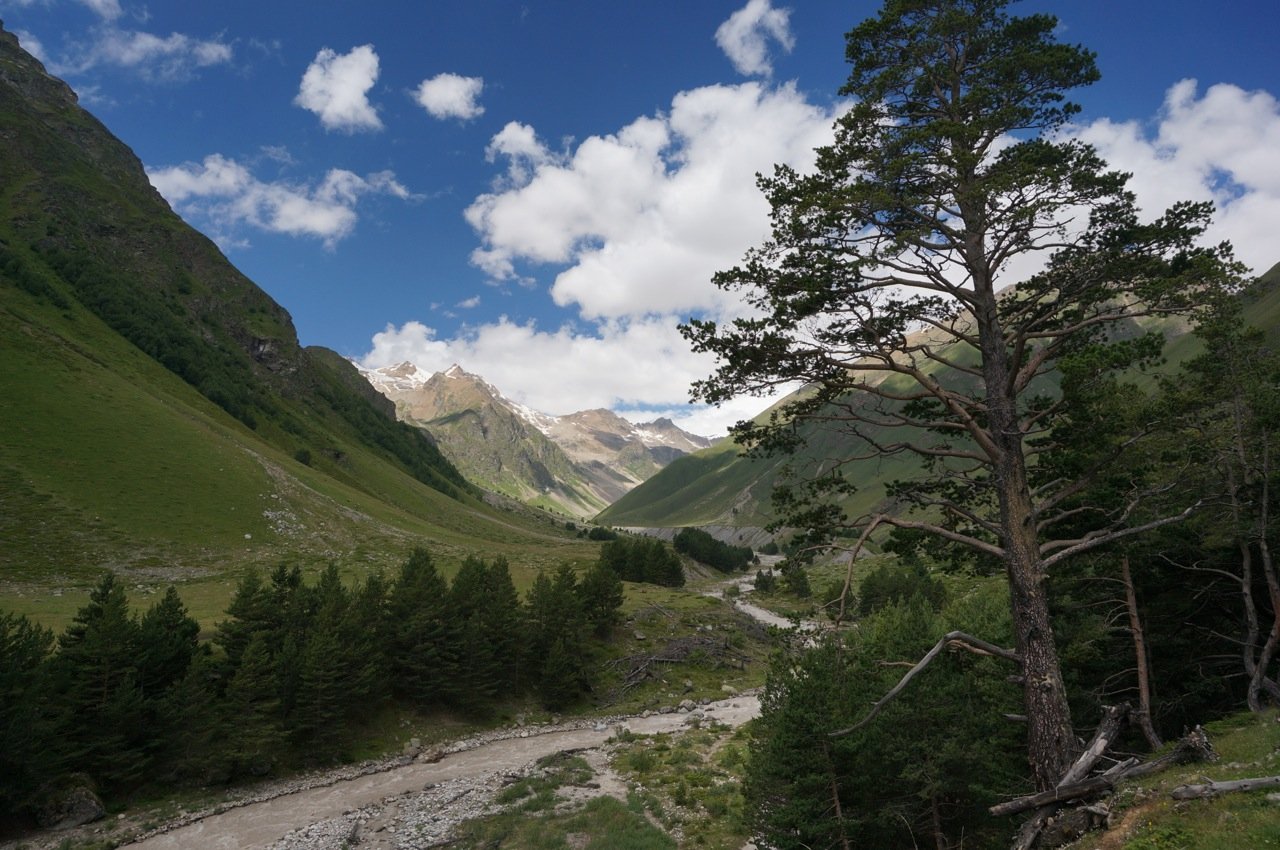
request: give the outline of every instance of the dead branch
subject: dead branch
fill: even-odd
[[[1086,780],[1087,774],[1110,746],[1118,732],[1122,722],[1129,711],[1128,704],[1104,708],[1103,718],[1086,748],[1064,775],[1055,788],[1033,795],[1021,797],[989,808],[991,815],[999,816],[1015,814],[1082,796],[1112,787],[1116,777],[1101,776]]]
[[[998,656],[1021,664],[1020,658],[1014,651],[997,646],[960,631],[952,631],[943,636],[920,661],[915,664],[888,693],[873,705],[866,717],[855,725],[830,733],[829,737],[839,737],[855,731],[867,725],[885,706],[902,692],[914,677],[922,671],[948,646],[954,644],[959,647],[978,654]]]
[[[1150,674],[1145,639],[1145,634],[1138,611],[1135,588],[1132,578],[1128,555],[1123,555],[1121,561],[1121,573],[1123,586],[1125,591],[1126,609],[1135,652],[1139,703],[1138,709],[1134,716],[1151,749],[1157,749],[1162,746],[1162,742],[1152,723],[1150,704]]]
[[[988,809],[992,815],[1009,815],[1036,809],[1033,815],[1020,826],[1011,850],[1030,850],[1048,820],[1062,803],[1110,790],[1121,781],[1149,775],[1176,764],[1197,761],[1212,761],[1218,758],[1201,726],[1196,727],[1165,755],[1144,763],[1138,763],[1133,758],[1117,764],[1103,774],[1070,784],[1063,784],[1039,794],[1008,801]],[[1095,748],[1092,744],[1086,748],[1086,754]],[[1095,732],[1095,741],[1101,736]]]
[[[1275,776],[1263,777],[1217,782],[1213,781],[1202,784],[1177,786],[1170,794],[1176,800],[1185,800],[1211,797],[1224,793],[1253,790],[1259,788],[1275,786],[1280,785],[1280,775]]]
[[[989,808],[989,812],[995,816],[1014,815],[1044,806],[1048,806],[1088,796],[1112,788],[1119,779],[1100,775],[1067,785],[1063,785],[1032,795],[1021,797],[998,804]]]
[[[875,515],[864,529],[856,543],[849,560],[849,564],[840,596],[840,603],[837,615],[835,619],[835,628],[839,628],[846,615],[847,602],[851,592],[853,574],[860,553],[866,542],[883,519],[882,515]]]
[[[1103,716],[1093,736],[1082,753],[1059,781],[1057,788],[1082,780],[1110,747],[1119,731],[1123,721],[1130,711],[1130,707],[1126,702],[1120,705],[1104,707]]]

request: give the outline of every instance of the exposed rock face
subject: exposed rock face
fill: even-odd
[[[484,487],[536,504],[552,507],[580,517],[590,517],[682,455],[709,445],[711,441],[685,432],[666,419],[637,425],[604,408],[553,417],[506,399],[496,387],[456,365],[441,373],[426,373],[409,362],[364,372],[371,384],[395,403],[397,417],[425,429],[468,478]]]

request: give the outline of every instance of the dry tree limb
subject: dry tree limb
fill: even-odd
[[[1117,780],[1113,777],[1102,776],[1085,779],[1088,773],[1110,746],[1119,731],[1122,721],[1129,712],[1128,704],[1105,707],[1103,717],[1093,736],[1083,752],[1063,776],[1055,788],[1036,794],[1013,799],[989,808],[989,812],[996,816],[1010,815],[1084,796],[1109,788]]]
[[[838,629],[845,619],[848,600],[851,592],[853,575],[860,553],[870,536],[883,520],[884,516],[879,514],[874,516],[865,528],[856,543],[849,558],[849,564],[839,600],[839,607],[837,615],[834,619],[834,628]]]
[[[1014,814],[1034,808],[1035,812],[1020,826],[1011,850],[1029,850],[1044,828],[1049,817],[1054,814],[1062,803],[1109,790],[1123,780],[1149,775],[1174,765],[1194,761],[1214,761],[1217,757],[1202,727],[1197,727],[1179,741],[1174,749],[1162,756],[1145,763],[1137,763],[1135,759],[1129,759],[1114,766],[1102,774],[1070,785],[1060,783],[1058,787],[1040,794],[1009,801],[988,810],[993,814]],[[1082,759],[1095,749],[1091,743]],[[1095,740],[1099,738],[1104,724],[1100,724],[1099,733],[1095,733]]]
[[[1245,791],[1280,785],[1280,775],[1276,776],[1263,777],[1226,781],[1210,781],[1204,784],[1188,785],[1179,786],[1170,793],[1174,800],[1185,800],[1212,797],[1219,794],[1240,791]]]
[[[1102,718],[1093,736],[1082,753],[1058,782],[1058,788],[1083,780],[1096,763],[1108,750],[1119,732],[1122,723],[1130,711],[1129,703],[1123,703],[1117,706],[1105,706]]]
[[[844,729],[829,733],[829,737],[839,737],[855,731],[863,727],[876,717],[883,708],[903,691],[913,678],[921,672],[950,644],[981,655],[995,655],[1019,664],[1021,660],[1014,651],[997,646],[960,631],[952,631],[943,636],[902,678],[888,693],[873,705],[868,714],[858,723]]]

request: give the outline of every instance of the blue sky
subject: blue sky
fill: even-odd
[[[709,278],[767,235],[765,209],[751,176],[783,161],[805,168],[813,146],[827,140],[845,73],[842,33],[878,9],[878,3],[783,0],[582,0],[352,3],[279,0],[139,3],[132,0],[0,0],[0,18],[137,154],[171,204],[292,313],[303,343],[324,345],[373,367],[409,359],[432,371],[458,362],[521,402],[551,413],[608,406],[637,419],[672,414],[692,430],[711,434],[765,406],[758,398],[710,411],[686,405],[689,381],[709,374],[712,364],[689,353],[674,325],[690,315],[733,316],[739,307],[710,285]],[[1180,0],[1025,0],[1014,12],[1050,11],[1060,17],[1062,38],[1097,50],[1103,81],[1075,96],[1085,109],[1076,132],[1134,176],[1140,201],[1152,212],[1181,197],[1214,198],[1221,208],[1214,236],[1233,238],[1241,257],[1262,270],[1280,258],[1273,232],[1280,215],[1279,13],[1273,0],[1209,3]]]

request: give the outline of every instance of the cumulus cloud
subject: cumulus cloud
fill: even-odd
[[[710,284],[712,274],[739,261],[746,250],[769,235],[768,206],[755,184],[755,175],[783,162],[803,170],[812,167],[815,147],[829,142],[838,108],[813,106],[791,85],[775,87],[746,83],[735,86],[711,86],[677,94],[666,113],[639,118],[612,134],[593,136],[562,151],[552,150],[529,125],[511,122],[491,139],[486,152],[489,160],[504,168],[492,191],[477,198],[465,213],[482,241],[472,261],[496,279],[524,281],[531,267],[561,267],[550,292],[557,303],[577,313],[577,320],[552,330],[503,318],[444,339],[420,321],[389,327],[375,336],[363,365],[373,367],[409,360],[428,370],[441,370],[456,362],[485,377],[520,402],[554,414],[607,406],[638,420],[666,415],[695,433],[718,434],[767,405],[772,399],[748,398],[716,410],[688,403],[688,386],[712,372],[712,359],[692,352],[676,327],[693,313],[723,317],[741,314],[742,304]]]
[[[1094,145],[1113,167],[1133,174],[1130,184],[1146,214],[1154,217],[1179,200],[1207,200],[1215,202],[1216,214],[1207,238],[1209,242],[1233,241],[1238,257],[1260,274],[1280,259],[1280,252],[1275,248],[1274,222],[1280,221],[1280,102],[1266,91],[1250,92],[1230,84],[1213,85],[1201,94],[1195,80],[1183,80],[1169,89],[1152,134],[1145,122],[1118,122],[1102,119],[1072,130],[1076,136]]]
[[[330,249],[353,231],[358,219],[355,206],[367,195],[385,195],[408,200],[412,195],[389,170],[362,176],[343,169],[331,169],[319,183],[263,182],[245,166],[219,154],[211,154],[201,162],[149,169],[148,175],[153,185],[179,212],[192,221],[210,228],[215,239],[226,244],[244,244],[237,235],[245,226],[269,232],[318,238]]]
[[[369,102],[367,96],[379,76],[379,59],[371,44],[352,48],[349,53],[339,54],[327,47],[320,50],[303,75],[295,104],[316,114],[325,128],[349,133],[381,130],[383,125],[375,109]]]
[[[549,162],[554,158],[550,150],[537,138],[535,130],[531,126],[512,121],[493,137],[486,148],[486,160],[492,163],[505,156],[508,164],[505,179],[495,180],[495,188],[500,190],[506,187],[523,185],[528,182],[537,167]]]
[[[484,113],[484,108],[477,101],[484,87],[483,79],[479,77],[466,77],[451,73],[442,73],[432,78],[423,80],[414,93],[414,99],[435,118],[441,119],[456,118],[464,121],[476,118]]]
[[[14,33],[18,39],[20,46],[47,67],[51,61],[42,43],[35,35],[24,30],[16,30]]]
[[[752,176],[784,162],[802,171],[812,168],[814,147],[828,142],[836,110],[814,107],[792,88],[748,83],[699,89],[678,94],[665,114],[640,118],[612,134],[593,136],[560,152],[549,147],[529,124],[510,123],[491,139],[486,154],[501,170],[491,191],[476,199],[466,213],[482,242],[472,261],[497,278],[516,278],[533,266],[557,270],[550,294],[577,318],[553,330],[503,319],[443,337],[421,322],[390,326],[374,337],[365,366],[380,366],[407,360],[436,371],[456,362],[480,374],[523,403],[555,414],[603,405],[638,420],[666,414],[694,433],[714,434],[761,411],[776,398],[741,398],[719,409],[686,405],[689,384],[712,373],[713,362],[690,351],[675,326],[692,313],[721,319],[740,314],[743,308],[710,285],[711,273],[737,263],[746,249],[768,237],[767,207]],[[1183,199],[1213,200],[1219,208],[1209,240],[1232,239],[1241,258],[1261,273],[1279,259],[1271,230],[1280,216],[1280,105],[1272,94],[1219,84],[1202,91],[1193,81],[1173,85],[1155,118],[1121,123],[1103,119],[1069,129],[1070,134],[1096,145],[1113,167],[1134,173],[1131,185],[1148,217]],[[1009,269],[1009,280],[1035,270]]]
[[[80,0],[81,3],[105,20],[114,21],[122,15],[122,10],[118,0]]]
[[[612,135],[590,137],[566,154],[552,154],[526,125],[509,124],[490,142],[489,157],[508,159],[507,185],[477,198],[465,214],[483,241],[472,261],[497,279],[518,278],[520,263],[568,266],[556,278],[551,293],[559,306],[576,306],[589,320],[724,308],[728,298],[709,284],[712,273],[740,260],[745,250],[768,236],[768,206],[755,185],[755,175],[783,162],[803,170],[812,166],[815,146],[830,142],[835,111],[811,105],[790,85],[773,88],[746,82],[737,86],[708,86],[676,95],[668,114],[638,119]]]
[[[51,72],[61,75],[78,75],[99,67],[115,67],[133,71],[144,79],[171,82],[189,79],[197,70],[230,63],[235,55],[232,45],[219,39],[200,39],[176,32],[163,37],[149,32],[124,30],[111,26],[103,26],[95,30],[91,41],[72,45],[63,59],[50,65]]]
[[[768,0],[749,0],[746,6],[735,12],[719,26],[715,34],[716,43],[726,55],[739,73],[748,76],[769,76],[773,73],[769,50],[770,41],[774,42],[785,52],[790,52],[794,47],[794,39],[790,30],[788,9],[774,9]]]

